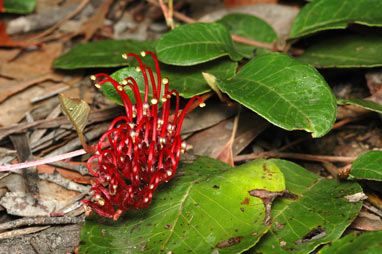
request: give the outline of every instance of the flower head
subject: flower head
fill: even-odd
[[[137,83],[132,77],[126,77],[122,82],[118,82],[103,72],[90,77],[94,80],[98,80],[97,87],[109,82],[111,83],[120,96],[124,104],[126,115],[120,116],[113,120],[107,132],[103,134],[98,143],[97,154],[89,159],[87,165],[89,170],[96,178],[91,189],[94,194],[91,200],[83,200],[87,216],[94,210],[102,216],[109,217],[117,220],[122,213],[128,209],[137,209],[147,207],[152,199],[153,193],[162,182],[166,182],[172,178],[176,171],[180,155],[186,151],[187,145],[181,138],[180,131],[185,116],[191,105],[195,100],[199,100],[200,106],[204,106],[203,100],[198,96],[193,97],[187,104],[181,113],[179,109],[179,93],[175,90],[169,91],[168,86],[169,80],[161,77],[158,60],[152,52],[142,51],[141,56],[151,55],[155,63],[156,79],[150,67],[143,64],[139,56],[132,53],[124,54],[123,58],[134,57],[140,65],[135,69],[143,74],[145,85],[145,92],[142,100]],[[176,96],[176,107],[172,118],[170,118],[170,96]],[[137,104],[133,105],[125,91],[125,87],[129,87],[133,92]],[[152,98],[149,102],[149,79],[152,85]],[[162,102],[162,108],[161,113],[158,107],[158,102]],[[160,95],[163,88],[163,96]]]

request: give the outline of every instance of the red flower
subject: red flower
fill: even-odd
[[[131,53],[122,55],[125,59],[130,56],[136,58],[140,64],[136,71],[141,71],[145,82],[145,93],[142,101],[136,81],[131,77],[127,77],[120,83],[103,73],[97,74],[91,77],[94,80],[104,78],[95,86],[99,87],[108,82],[112,84],[122,99],[126,112],[126,116],[121,116],[114,119],[108,130],[99,140],[96,154],[89,159],[87,165],[89,170],[96,178],[91,189],[94,193],[92,199],[82,201],[85,205],[86,214],[90,215],[94,209],[100,216],[111,217],[116,221],[122,213],[128,209],[137,209],[147,207],[150,203],[154,192],[160,183],[166,182],[172,178],[176,171],[180,155],[186,151],[187,144],[181,140],[180,131],[185,116],[193,101],[199,100],[200,106],[204,106],[203,100],[198,96],[192,98],[180,114],[179,109],[179,93],[175,90],[168,91],[168,78],[161,79],[158,60],[152,52],[140,52],[143,57],[148,54],[153,57],[156,68],[156,81],[151,69],[142,63],[141,59],[135,54]],[[173,119],[169,121],[170,109],[170,99],[172,95],[176,95],[176,106]],[[136,104],[132,104],[124,89],[128,85],[134,93]],[[152,85],[152,98],[149,105],[149,78]],[[159,100],[163,103],[161,113],[159,113],[158,104]],[[164,87],[164,96],[160,98],[162,83]],[[93,161],[97,164],[96,169],[92,169]]]

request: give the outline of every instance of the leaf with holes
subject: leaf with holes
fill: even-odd
[[[276,42],[278,38],[277,35],[271,26],[263,20],[252,15],[247,14],[234,13],[225,16],[216,22],[224,25],[230,33],[261,42],[267,43],[271,43]],[[267,52],[266,50],[260,49],[249,45],[241,44],[243,43],[234,42],[234,46],[235,50],[245,57],[250,58],[254,56],[253,51],[256,50],[256,54]]]
[[[158,58],[161,62],[172,65],[187,66],[194,65],[206,62],[225,56],[229,56],[231,59],[236,61],[241,59],[241,56],[235,51],[231,37],[228,31],[223,25],[216,23],[196,23],[183,25],[162,36],[155,47]]]
[[[363,154],[356,159],[352,165],[351,168],[349,176],[350,178],[363,179],[378,181],[382,181],[382,151],[370,151]]]
[[[321,68],[348,68],[371,67],[375,67],[382,66],[382,37],[369,34],[367,35],[355,35],[337,36],[319,41],[304,51],[305,52],[301,55],[294,58],[298,61],[305,62]]]
[[[226,93],[234,100],[254,111],[275,125],[288,130],[302,129],[312,133],[312,137],[320,137],[327,133],[331,128],[335,120],[336,114],[336,101],[331,89],[321,75],[312,66],[302,63],[297,62],[284,54],[278,53],[274,53],[257,57],[247,63],[233,79],[229,80],[217,80],[221,90]]]
[[[261,159],[239,166],[234,169],[220,161],[208,158],[201,158],[192,164],[180,166],[176,177],[156,193],[150,206],[146,209],[129,211],[115,223],[107,219],[94,216],[87,220],[82,228],[80,251],[84,253],[138,253],[210,253],[214,251],[222,254],[227,253],[239,253],[256,244],[270,226],[264,225],[265,209],[262,199],[250,196],[249,191],[262,189],[271,193],[281,193],[285,188],[283,176],[275,164]]]
[[[373,101],[368,100],[364,100],[355,98],[356,99],[337,99],[337,103],[341,105],[341,104],[345,104],[354,105],[365,109],[379,113],[382,113],[382,105],[377,103]]]
[[[323,247],[318,253],[321,254],[338,254],[342,253],[345,254],[349,253],[366,254],[377,254],[381,252],[381,247],[382,231],[378,231],[374,232],[365,232],[360,235],[356,233],[349,234],[340,239],[334,241],[330,244]]]
[[[357,215],[362,206],[362,202],[351,203],[343,197],[357,193],[362,192],[361,186],[355,182],[344,182],[334,179],[324,179],[291,162],[272,159],[270,161],[276,164],[284,174],[287,189],[289,193],[278,199],[274,203],[272,209],[273,224],[269,231],[254,248],[251,253],[268,253],[266,254],[291,253],[295,254],[309,253],[320,245],[339,238]]]
[[[32,12],[35,8],[36,4],[36,0],[5,0],[0,1],[0,12],[4,12],[22,14],[27,14]],[[2,2],[4,1],[2,8],[1,7],[1,2]]]
[[[382,17],[381,13],[382,5],[382,1],[378,0],[322,0],[318,1],[314,1],[304,6],[298,14],[293,23],[289,38],[295,38],[314,33],[319,31],[333,29],[345,29],[349,24],[354,23],[370,26],[382,26]]]

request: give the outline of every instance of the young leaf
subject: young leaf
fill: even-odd
[[[196,23],[183,25],[162,36],[155,47],[159,60],[164,63],[172,65],[188,66],[206,62],[224,56],[228,55],[231,59],[237,61],[242,57],[234,50],[232,39],[226,28],[222,25],[217,23]]]
[[[339,238],[358,213],[362,205],[362,202],[351,203],[343,197],[363,191],[361,187],[357,182],[341,182],[335,179],[322,179],[294,163],[282,160],[275,160],[270,160],[277,165],[284,174],[287,188],[292,193],[284,197],[276,200],[272,209],[273,224],[269,231],[254,248],[253,253],[265,253],[269,254],[288,253],[298,254],[309,253],[320,245]]]
[[[218,80],[218,84],[221,90],[226,93],[234,100],[254,111],[272,123],[287,130],[302,129],[312,133],[312,137],[320,137],[327,133],[331,128],[335,120],[336,114],[336,101],[331,89],[321,75],[312,66],[302,63],[297,62],[285,55],[280,53],[274,53],[257,57],[247,63],[233,79],[229,80]]]
[[[70,51],[56,59],[53,64],[53,68],[66,69],[88,68],[109,67],[128,66],[130,62],[122,58],[122,54],[129,52],[138,54],[143,50],[153,51],[155,42],[144,41],[144,42],[132,40],[105,40],[103,41],[79,44],[73,47]]]
[[[321,0],[319,1],[314,1],[304,6],[296,17],[292,26],[289,38],[296,38],[323,30],[336,29],[344,29],[351,23],[355,23],[370,26],[382,26],[382,18],[381,13],[382,5],[382,1],[378,0]]]
[[[382,113],[382,105],[379,104],[373,101],[368,100],[356,99],[337,99],[337,103],[340,104],[346,104],[355,105],[365,109],[379,113]]]
[[[36,4],[36,0],[2,0],[4,1],[3,6],[3,8],[0,8],[0,12],[4,12],[22,14],[27,14],[32,12],[35,8]]]
[[[131,210],[116,222],[95,217],[88,219],[82,228],[80,252],[101,253],[109,251],[116,254],[121,253],[147,253],[211,253],[215,250],[221,254],[228,253],[240,253],[256,244],[270,226],[264,225],[265,213],[265,208],[262,200],[250,195],[248,191],[261,189],[271,192],[282,192],[285,188],[283,176],[276,165],[264,160],[257,160],[232,169],[228,165],[216,160],[208,158],[201,158],[192,164],[179,168],[180,173],[162,189],[158,191],[149,207],[141,210]]]
[[[378,231],[374,232],[366,232],[362,234],[356,233],[349,234],[340,239],[336,240],[325,246],[317,253],[321,254],[326,254],[355,253],[355,249],[357,254],[375,254],[380,253],[381,247],[382,231]]]
[[[296,57],[295,59],[299,61],[308,63],[321,68],[348,68],[373,67],[382,66],[382,37],[374,35],[347,35],[345,36],[336,36],[316,43],[304,51],[302,55]]]
[[[363,179],[378,181],[382,181],[382,151],[370,151],[363,154],[356,159],[352,165],[351,168],[349,176],[350,178]]]
[[[252,39],[258,41],[268,43],[272,43],[278,40],[277,35],[271,26],[267,23],[261,19],[249,14],[245,14],[234,13],[225,16],[221,19],[216,22],[222,24],[227,28],[230,33]],[[234,42],[234,47],[236,51],[245,57],[250,58],[253,56],[253,51],[256,50],[262,52],[266,50],[258,49],[255,47],[236,42]]]
[[[68,97],[63,94],[59,94],[59,97],[61,109],[66,116],[71,122],[75,128],[83,146],[86,151],[90,152],[91,148],[87,144],[84,136],[83,131],[87,124],[90,113],[90,108],[88,104],[84,100],[76,99],[72,99]]]

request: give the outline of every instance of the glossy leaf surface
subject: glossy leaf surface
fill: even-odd
[[[231,37],[228,31],[223,25],[216,23],[196,23],[183,25],[167,33],[161,37],[155,47],[159,60],[164,63],[172,65],[187,66],[194,65],[210,61],[224,56],[228,56],[233,60],[238,60],[242,57],[235,51]]]
[[[239,253],[255,245],[262,235],[268,230],[269,226],[264,225],[265,211],[264,205],[261,199],[250,196],[249,191],[255,189],[262,189],[273,192],[283,191],[285,187],[283,176],[275,164],[261,159],[240,166],[233,169],[219,161],[207,158],[201,158],[192,164],[180,167],[178,175],[154,195],[153,201],[147,209],[130,211],[116,222],[94,216],[86,221],[82,230],[80,250],[81,253],[187,253],[210,253],[214,251],[221,253]]]
[[[319,31],[333,29],[345,29],[349,24],[354,23],[370,26],[382,26],[382,14],[381,16],[382,2],[379,0],[321,0],[317,1],[314,1],[304,6],[298,14],[293,23],[289,38],[295,38],[314,33]]]
[[[282,160],[270,160],[278,166],[285,176],[286,186],[290,194],[276,200],[274,203],[272,211],[273,224],[269,231],[253,249],[252,253],[265,253],[269,254],[284,253],[309,253],[320,245],[339,238],[357,215],[362,205],[362,202],[351,203],[343,197],[363,191],[361,187],[357,182],[343,182],[333,179],[322,179],[294,163]]]
[[[302,129],[312,133],[312,137],[320,137],[327,133],[331,128],[334,122],[336,114],[336,100],[330,88],[320,74],[312,66],[298,62],[281,53],[274,53],[257,57],[246,64],[232,80],[218,81],[219,86],[222,91],[226,93],[234,100],[254,111],[275,125],[288,130]]]

